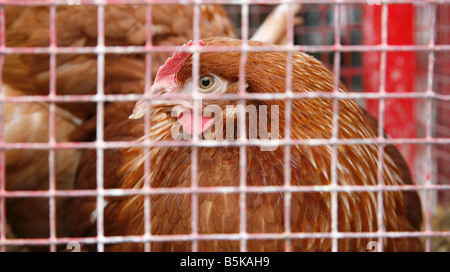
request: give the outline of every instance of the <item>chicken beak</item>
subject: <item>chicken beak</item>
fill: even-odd
[[[155,84],[150,90],[150,93],[158,95],[150,100],[146,103],[145,99],[141,99],[141,100],[137,102],[133,110],[133,112],[129,117],[129,119],[138,119],[142,118],[150,107],[154,108],[167,107],[171,107],[176,108],[176,106],[180,106],[189,109],[193,109],[193,102],[185,99],[172,99],[174,98],[169,99],[167,96],[165,99],[164,94],[171,93],[171,87],[169,86],[159,84]]]
[[[148,108],[145,102],[144,98],[137,102],[133,110],[133,112],[129,117],[129,119],[139,119],[143,117]],[[158,83],[154,82],[156,83],[151,87],[150,92],[152,94],[161,95],[170,91],[172,89],[171,88],[170,84],[164,83]],[[152,105],[159,104],[156,99],[153,99],[149,101]]]
[[[129,117],[129,119],[138,119],[142,118],[145,114],[146,109],[145,102],[144,100],[141,100],[137,102],[133,110],[133,112]]]
[[[192,109],[193,107],[192,103],[188,101],[184,100],[172,99],[153,99],[149,101],[149,103],[153,108],[156,107],[162,107],[160,106],[168,107],[173,106],[178,115],[183,111],[179,109],[175,107],[180,106],[184,108]],[[145,100],[143,99],[139,101],[138,101],[135,106],[133,110],[133,112],[129,117],[129,119],[138,119],[142,118],[145,114],[145,113],[150,107],[146,105]]]

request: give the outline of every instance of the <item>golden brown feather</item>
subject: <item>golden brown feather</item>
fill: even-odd
[[[6,6],[6,46],[11,47],[48,47],[50,43],[49,18],[49,7],[28,7]],[[3,81],[29,95],[44,95],[49,93],[49,56],[40,54],[22,54],[20,55],[6,55],[3,71]],[[105,7],[105,46],[132,46],[144,45],[146,41],[146,27],[145,22],[146,6],[128,5],[111,5]],[[63,47],[76,47],[97,46],[97,8],[93,6],[58,6],[56,15],[57,45]],[[181,45],[193,39],[193,5],[152,5],[152,35],[151,40],[153,45]],[[62,54],[57,56],[56,81],[58,94],[95,94],[97,86],[97,56],[93,54],[77,54]],[[111,94],[130,93],[143,93],[145,76],[145,54],[125,54],[121,55],[105,54],[105,93]],[[235,32],[225,10],[220,5],[202,5],[200,15],[200,37],[220,36],[235,37]],[[91,118],[95,113],[95,103],[64,103],[59,105],[80,118],[85,119]],[[155,76],[158,69],[171,53],[157,52],[151,54],[152,60],[152,75]]]
[[[6,47],[48,47],[50,43],[49,18],[49,7],[31,6],[6,6],[5,7],[6,31]],[[5,95],[45,95],[49,93],[49,56],[45,54],[6,54],[2,72],[2,80],[14,89],[20,91],[8,93]],[[49,177],[48,164],[48,150],[7,150],[6,155],[6,184],[8,190],[47,190]],[[48,142],[48,103],[16,104],[5,103],[4,107],[5,117],[5,142]],[[58,6],[56,12],[56,28],[57,46],[62,47],[95,47],[97,43],[97,7],[88,5],[81,6]],[[105,46],[144,45],[146,40],[146,5],[111,5],[105,7]],[[97,56],[93,54],[77,54],[75,49],[74,54],[57,54],[56,59],[56,94],[95,94],[97,90]],[[180,45],[192,39],[193,5],[152,5],[152,35],[151,40],[153,45]],[[104,90],[108,94],[143,93],[145,85],[145,54],[106,54]],[[96,125],[96,102],[91,103],[57,103],[56,141],[90,141],[95,139]],[[49,237],[49,215],[47,198],[19,199],[7,200],[8,220],[18,237]],[[224,9],[218,5],[201,6],[200,36],[221,35],[233,37],[236,35]],[[57,189],[72,189],[81,151],[68,149],[56,150],[56,177]],[[116,125],[120,121],[126,119],[133,106],[129,103],[105,103],[105,127],[112,123]],[[170,53],[151,53],[153,77]],[[66,221],[60,223],[58,214],[58,236],[69,236],[64,230]],[[57,199],[57,213],[67,214],[59,203],[67,200]],[[90,160],[84,154],[83,161]],[[36,212],[30,213],[31,206]],[[73,123],[71,118],[79,120]],[[127,137],[133,132],[127,131]],[[20,115],[13,114],[19,110]],[[82,120],[86,121],[79,127]]]
[[[7,149],[5,153],[6,181],[6,190],[11,191],[37,191],[49,190],[49,151],[36,149]],[[4,139],[6,143],[47,143],[49,139],[49,106],[45,103],[3,103],[4,127]],[[41,197],[28,197],[24,198],[7,198],[6,203],[6,214],[8,222],[16,235],[21,238],[46,238],[50,236],[49,205],[49,198]],[[55,149],[55,189],[60,190],[73,189],[79,159],[82,151],[71,149]],[[64,110],[56,107],[55,112],[55,142],[67,142],[69,134],[75,130],[80,121]],[[56,233],[59,237],[68,236],[70,233],[67,226],[67,208],[69,200],[65,198],[56,198]],[[3,84],[2,88],[4,96],[22,96],[26,94]]]
[[[114,181],[106,183],[119,188],[142,188],[147,175],[153,188],[166,187],[189,187],[191,183],[191,149],[187,147],[155,147],[148,151],[138,148],[114,151],[120,159],[108,161],[108,168]],[[325,98],[307,98],[292,100],[291,139],[330,139],[332,132],[332,114],[333,100]],[[378,184],[377,172],[378,164],[378,146],[372,144],[338,145],[337,173],[339,185],[350,185],[357,186]],[[239,207],[239,195],[234,193],[199,194],[198,213],[198,233],[239,233],[240,218]],[[292,145],[290,156],[291,185],[330,185],[332,145]],[[191,198],[189,194],[163,194],[150,196],[152,235],[189,234],[191,230]],[[247,91],[253,93],[285,92],[286,87],[286,72],[287,54],[283,52],[249,52],[247,56],[246,75]],[[198,186],[239,186],[239,147],[207,147],[198,149]],[[378,232],[377,211],[377,196],[375,192],[338,192],[338,231],[343,232]],[[329,192],[292,193],[291,232],[322,232],[327,233],[331,231],[331,196]],[[247,193],[247,233],[282,233],[285,227],[284,216],[284,193]],[[419,231],[422,216],[417,192],[387,191],[383,193],[384,228],[389,232],[402,231]],[[130,196],[108,201],[104,211],[105,221],[105,235],[144,235],[143,196]],[[247,169],[246,178],[248,186],[284,185],[284,148],[280,147],[273,151],[262,151],[259,146],[248,146],[247,151]],[[305,53],[293,53],[292,91],[297,92],[333,92],[334,76],[318,61]],[[352,100],[346,99],[339,102],[339,122],[338,139],[376,138],[376,123]],[[208,74],[215,75],[230,83],[227,93],[236,93],[241,54],[237,52],[209,52],[200,54],[200,75]],[[382,178],[386,186],[413,183],[408,168],[398,151],[392,146],[387,146],[384,155]],[[173,104],[152,106],[150,139],[154,141],[171,140],[171,128],[177,119],[168,115]],[[331,251],[331,239],[311,239],[291,239],[291,251]],[[423,247],[417,238],[386,239],[384,246],[384,251],[420,251]],[[83,233],[95,234],[95,223],[83,224],[94,213],[95,203],[92,210],[81,210],[82,204],[73,205],[71,224],[76,227],[84,225]],[[192,58],[188,57],[174,79],[173,89],[165,92],[179,92],[192,78]],[[199,251],[239,251],[239,241],[199,241]],[[284,251],[284,240],[249,240],[246,247],[250,251]],[[152,251],[191,251],[191,243],[184,241],[151,243]],[[355,239],[339,239],[338,250],[343,251],[366,251],[369,238]],[[278,105],[280,110],[280,138],[284,137],[285,100],[250,100],[247,104],[260,105]],[[241,41],[227,38],[212,38],[203,40],[206,46],[239,46]],[[140,251],[144,249],[143,244],[135,243],[124,243],[106,247],[112,251]],[[131,135],[132,140],[143,135],[143,120],[129,120],[117,125],[128,129],[140,127],[139,133]],[[127,139],[130,135],[113,124],[105,131],[105,139],[113,139],[118,135]],[[81,170],[77,188],[95,188],[95,180],[86,183],[81,173],[90,174]],[[151,171],[145,174],[143,165],[146,158],[150,159]],[[135,116],[142,116],[142,110],[135,108]],[[251,41],[250,46],[260,46],[265,44]],[[340,92],[347,92],[341,83]]]

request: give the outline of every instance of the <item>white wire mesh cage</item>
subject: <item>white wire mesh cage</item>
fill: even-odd
[[[445,1],[235,1],[231,4],[227,1],[0,1],[0,68],[2,72],[1,97],[0,178],[0,243],[2,251],[29,250],[82,250],[208,251],[213,250],[270,250],[355,251],[394,250],[389,239],[418,238],[426,251],[450,251],[449,198],[450,174],[447,168],[450,151],[448,115],[449,108],[450,4]],[[236,70],[237,91],[234,95],[205,97],[195,91],[181,98],[193,100],[194,114],[203,101],[234,101],[243,107],[248,101],[282,101],[282,138],[273,141],[261,138],[251,140],[243,129],[239,131],[235,139],[219,141],[194,136],[187,140],[156,140],[147,135],[162,124],[151,122],[150,108],[158,96],[152,88],[159,67],[177,50],[192,54],[192,78],[200,77],[200,57],[207,52],[241,52]],[[413,184],[386,186],[382,167],[376,168],[377,182],[354,186],[340,182],[338,151],[344,146],[377,146],[377,165],[384,165],[385,146],[396,145],[411,170]],[[254,52],[285,52],[287,57],[285,87],[280,93],[257,94],[245,91],[247,58]],[[292,54],[299,51],[312,55],[324,63],[350,92],[340,93],[339,81],[335,79],[332,92],[299,93],[292,89]],[[330,137],[297,138],[290,136],[296,109],[291,103],[304,99],[332,99]],[[419,192],[423,219],[420,229],[391,231],[387,226],[385,209],[387,192],[408,193]],[[375,138],[343,139],[338,136],[339,101],[353,99],[377,119],[380,125]],[[292,155],[297,147],[330,148],[327,184],[292,184],[296,171]],[[254,147],[277,147],[282,154],[280,180],[276,182],[261,180],[251,181],[252,154],[249,150]],[[371,196],[375,205],[368,224],[373,226],[370,231],[361,227],[346,229],[340,205],[344,194],[363,199],[365,193]],[[277,23],[282,34],[277,46],[249,47],[249,41],[276,7],[282,4],[287,8]],[[234,149],[235,157],[231,168],[222,167],[219,172],[202,172],[205,154],[211,152],[225,154]],[[236,47],[202,47],[198,40],[214,36],[234,36],[234,31],[244,44]],[[299,195],[306,199],[314,194],[328,199],[328,206],[319,208],[322,214],[315,214],[307,207],[297,207]],[[176,177],[178,184],[169,184],[170,176],[179,170],[158,159],[168,149],[176,149],[187,156],[183,163],[178,162],[184,155],[172,155],[173,166],[188,170]],[[143,98],[147,110],[139,126],[128,119],[136,102]],[[236,183],[204,183],[212,175],[234,175]],[[297,227],[299,209],[309,216],[310,230]],[[205,232],[205,214],[209,214],[210,224],[222,224],[222,232]],[[276,194],[281,214],[267,209],[259,201],[272,201]],[[261,218],[277,221],[279,228],[265,231]],[[139,167],[126,160],[137,153],[142,154]],[[202,130],[202,122],[193,114],[192,130]],[[154,176],[142,174],[154,171],[165,178],[158,185]],[[252,214],[251,205],[262,207],[259,218]],[[246,127],[245,112],[239,112],[241,126]],[[190,40],[194,41],[193,47],[179,47]],[[140,180],[135,184],[127,184],[127,178]],[[210,162],[217,165],[227,156]]]

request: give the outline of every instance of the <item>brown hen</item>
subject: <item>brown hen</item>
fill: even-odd
[[[192,100],[186,99],[163,99],[166,94],[190,94],[194,85],[201,95],[238,94],[241,52],[206,52],[200,54],[199,78],[192,79],[192,56],[188,53],[178,52],[160,68],[151,92],[161,96],[150,102],[151,129],[148,138],[153,141],[173,140],[173,135],[181,130],[184,136],[199,133],[200,139],[215,140],[218,135],[225,139],[236,140],[239,107],[225,108],[239,104],[236,100],[203,100],[202,109],[217,104],[222,111],[215,114],[213,124],[208,117],[198,115],[197,128],[193,126]],[[152,147],[147,153],[143,147],[123,150],[105,150],[105,188],[143,188],[147,176],[152,188],[191,187],[191,147]],[[198,234],[240,233],[240,195],[236,193],[198,193]],[[231,146],[198,147],[198,187],[240,186],[240,148]],[[290,185],[331,185],[332,146],[327,144],[311,145],[298,144],[290,147]],[[330,139],[332,135],[333,100],[326,98],[292,99],[291,138],[299,140],[318,139]],[[374,144],[354,144],[337,146],[337,180],[339,185],[378,185],[378,146]],[[286,52],[248,52],[245,70],[246,91],[250,93],[281,93],[286,91],[286,65],[288,57]],[[191,194],[157,194],[150,196],[151,235],[191,234]],[[327,191],[313,192],[293,192],[291,201],[290,228],[292,232],[330,233],[331,229],[331,194]],[[378,232],[377,220],[377,193],[369,191],[338,192],[338,232]],[[246,193],[246,232],[251,233],[281,233],[285,231],[284,192],[253,193]],[[104,232],[106,236],[144,234],[144,197],[139,195],[126,197],[107,197],[104,209]],[[383,196],[383,228],[389,232],[420,230],[422,219],[421,207],[417,193],[413,191],[384,191]],[[284,147],[268,151],[255,144],[246,147],[246,186],[283,186],[285,181]],[[292,54],[292,89],[293,93],[333,92],[334,75],[317,60],[307,54],[296,52]],[[339,101],[338,139],[377,138],[377,121],[369,116],[351,98]],[[70,223],[78,236],[96,236],[96,198],[80,198],[75,201],[70,214]],[[127,120],[109,126],[105,132],[105,140],[145,140],[143,121],[146,110],[145,101],[137,104],[131,117],[138,120]],[[395,147],[385,146],[382,176],[385,185],[413,184],[407,165]],[[284,100],[262,100],[256,99],[247,100],[247,106],[252,105],[261,113],[259,106],[279,107],[278,135],[272,134],[275,115],[271,113],[266,119],[272,138],[281,139],[285,138],[285,113],[286,105]],[[95,154],[87,151],[80,166],[76,189],[95,189]],[[332,241],[328,238],[290,239],[290,251],[331,251]],[[414,238],[384,238],[384,251],[419,251],[423,248],[420,239]],[[198,246],[199,251],[240,251],[240,242],[233,240],[200,240]],[[249,239],[246,246],[248,251],[284,251],[284,239]],[[151,251],[191,251],[192,245],[190,241],[151,242]],[[338,251],[366,251],[370,238],[338,239]],[[228,38],[210,38],[199,42],[204,46],[240,46],[242,41]],[[143,251],[144,243],[129,243],[107,245],[107,251]],[[227,134],[227,117],[233,120],[233,133]],[[144,161],[150,159],[151,171],[144,174]],[[268,45],[260,42],[248,42],[252,46]],[[246,132],[250,127],[252,121],[246,120]],[[341,83],[339,91],[345,93],[345,88]],[[259,134],[256,139],[262,139],[264,135]],[[174,116],[173,107],[178,107]]]
[[[48,143],[50,138],[49,123],[50,109],[47,103],[4,103],[2,108],[4,139],[5,143]],[[49,172],[49,151],[37,149],[7,149],[5,153],[5,167],[6,191],[44,191],[50,188]],[[48,197],[32,197],[32,192],[30,197],[6,198],[6,216],[12,230],[18,238],[37,238],[50,237],[50,213]],[[81,153],[78,149],[56,149],[54,153],[54,165],[55,189],[60,190],[72,189]],[[81,122],[66,110],[55,107],[55,142],[66,142],[71,134]],[[70,200],[66,198],[55,198],[56,216],[56,235],[63,236],[68,234],[66,209]],[[24,96],[25,94],[6,85],[2,85],[2,94],[7,97],[16,96]]]
[[[2,71],[3,89],[5,96],[43,95],[49,94],[49,56],[45,54],[6,54]],[[48,47],[50,43],[49,18],[49,7],[15,6],[5,7],[6,27],[6,47]],[[48,142],[49,103],[6,103],[3,108],[5,121],[5,142],[44,143]],[[47,190],[49,185],[48,150],[28,150],[6,150],[6,190]],[[62,47],[84,47],[97,45],[97,7],[90,5],[83,6],[58,6],[56,14],[57,46]],[[146,41],[146,6],[128,5],[111,5],[105,7],[105,46],[144,45]],[[77,54],[58,54],[56,69],[56,91],[57,95],[72,94],[95,94],[97,90],[97,56],[93,54]],[[193,38],[193,5],[152,5],[152,45],[181,45]],[[19,238],[49,238],[49,202],[48,198],[8,198],[6,214],[12,229]],[[131,93],[143,93],[145,85],[145,54],[105,54],[105,94]],[[91,140],[95,138],[96,124],[95,116],[96,104],[92,103],[57,103],[56,112],[56,141],[61,142]],[[218,5],[202,5],[200,9],[200,36],[205,37],[217,35],[235,37],[234,29],[224,9]],[[82,151],[77,149],[56,150],[56,189],[73,189],[76,172]],[[127,119],[135,103],[105,104],[105,125]],[[71,235],[65,224],[67,201],[57,198],[57,237],[63,237]],[[158,69],[170,55],[170,53],[156,52],[151,54],[153,77]]]

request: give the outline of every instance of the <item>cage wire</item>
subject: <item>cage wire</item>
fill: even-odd
[[[98,251],[103,251],[106,244],[130,241],[146,243],[145,250],[150,250],[150,243],[156,241],[192,241],[192,251],[198,251],[198,242],[206,239],[239,240],[241,251],[247,251],[247,239],[285,239],[288,251],[290,238],[332,238],[332,251],[338,251],[337,239],[345,237],[371,237],[383,244],[383,237],[422,237],[427,251],[450,251],[450,173],[448,168],[450,157],[449,101],[450,97],[450,4],[445,1],[362,1],[358,0],[338,1],[235,1],[231,4],[227,1],[164,1],[164,5],[180,3],[193,5],[195,14],[199,12],[200,4],[224,4],[241,40],[248,40],[278,3],[302,3],[299,15],[302,22],[294,27],[292,18],[288,20],[288,44],[282,48],[307,52],[322,61],[344,84],[352,93],[348,95],[374,115],[385,128],[386,138],[370,139],[375,144],[393,143],[398,147],[408,163],[417,189],[421,197],[424,220],[423,231],[415,233],[387,233],[379,226],[381,231],[369,234],[339,233],[337,227],[337,191],[328,189],[332,195],[332,228],[330,233],[291,233],[290,224],[286,224],[285,233],[277,234],[266,233],[256,234],[246,232],[246,193],[261,190],[267,192],[283,192],[287,200],[294,191],[289,181],[289,169],[285,169],[285,185],[278,188],[259,189],[246,187],[246,147],[249,143],[240,138],[235,145],[240,147],[240,187],[216,189],[240,193],[240,234],[200,234],[198,228],[198,195],[202,192],[211,192],[215,189],[198,187],[197,165],[199,140],[172,144],[192,147],[192,183],[190,188],[150,188],[148,179],[143,189],[104,189],[104,150],[111,148],[126,148],[137,144],[129,142],[103,142],[104,118],[96,118],[97,141],[93,142],[60,143],[55,138],[55,102],[95,102],[97,116],[103,116],[105,102],[136,101],[143,95],[117,95],[105,94],[104,85],[105,54],[146,54],[145,92],[151,87],[150,53],[156,51],[174,52],[177,46],[151,46],[151,30],[148,30],[146,44],[141,46],[105,45],[105,5],[147,4],[146,19],[147,26],[151,24],[151,6],[163,1],[13,1],[1,0],[0,5],[0,69],[4,68],[5,56],[12,54],[40,54],[48,56],[50,83],[48,95],[30,96],[0,96],[2,108],[4,103],[47,103],[49,107],[49,141],[45,143],[7,143],[2,136],[7,127],[3,126],[4,116],[0,115],[1,126],[0,141],[0,171],[1,229],[0,243],[2,251],[19,250],[45,245],[55,252],[61,246],[77,242],[96,245]],[[49,6],[49,47],[8,47],[5,39],[6,19],[5,8],[9,5],[19,6]],[[23,190],[15,191],[7,189],[5,154],[6,150],[48,150],[49,166],[49,189],[43,191]],[[191,193],[191,234],[175,235],[151,235],[150,204],[149,195],[157,193]],[[57,44],[55,19],[60,5],[97,5],[97,44],[90,47],[62,47]],[[55,181],[55,149],[96,149],[96,170],[97,190],[58,190]],[[7,211],[5,202],[9,198],[39,197],[49,198],[49,238],[23,238],[11,236],[6,219]],[[123,196],[145,194],[145,234],[141,236],[104,236],[103,211],[106,196]],[[97,93],[93,95],[58,95],[55,71],[59,54],[97,54]],[[92,196],[97,199],[97,235],[93,237],[58,237],[56,221],[56,198],[61,197],[75,197]],[[243,103],[251,97],[243,91],[243,82],[240,78],[239,100]],[[333,154],[332,186],[337,185],[336,158]],[[198,16],[194,16],[194,41],[199,37]],[[198,74],[198,48],[195,48],[193,74]],[[290,203],[286,201],[285,222],[290,220]],[[145,140],[142,145],[148,147],[155,144]],[[144,169],[149,170],[152,166],[147,161]],[[377,218],[384,218],[381,208]],[[290,144],[283,146],[289,152]],[[295,143],[290,139],[286,139],[286,143]],[[241,68],[241,78],[246,76]],[[407,25],[408,20],[413,20],[413,24]],[[336,141],[336,130],[332,139]],[[146,132],[150,125],[146,122]],[[286,113],[288,123],[290,114]]]

